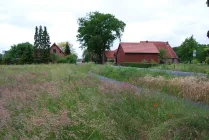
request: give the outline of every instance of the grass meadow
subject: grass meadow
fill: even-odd
[[[184,103],[180,101],[165,98],[163,94],[152,95],[147,91],[143,91],[143,93],[135,94],[139,92],[128,86],[121,86],[107,82],[101,81],[94,77],[88,75],[88,70],[119,80],[129,81],[132,83],[147,86],[151,84],[150,88],[159,88],[159,85],[156,85],[149,81],[146,83],[146,78],[152,78],[158,80],[166,80],[162,83],[164,84],[171,80],[175,84],[175,78],[164,73],[154,73],[147,71],[138,72],[133,68],[128,71],[121,69],[117,71],[108,67],[86,64],[80,65],[58,64],[52,65],[18,65],[8,66],[0,65],[0,139],[24,140],[33,139],[46,139],[51,140],[56,139],[89,140],[116,139],[121,140],[148,139],[152,140],[171,139],[209,139],[209,109],[205,109],[194,106],[188,103]],[[184,91],[189,98],[191,96],[188,91]],[[204,85],[205,90],[208,90],[208,85]],[[204,80],[208,84],[207,79],[200,79],[199,81]],[[188,82],[186,88],[192,86]],[[182,83],[189,81],[185,79]],[[182,87],[175,90],[182,90]],[[196,88],[200,88],[199,83]],[[196,80],[193,84],[198,83]],[[202,90],[203,94],[207,93]]]
[[[179,71],[188,72],[203,73],[209,74],[209,65],[205,64],[184,64],[181,63],[177,64],[170,64],[172,65],[162,64],[158,66],[152,68],[155,68],[153,69],[172,70]]]
[[[203,77],[197,77],[193,76],[187,77],[176,77],[168,74],[164,72],[152,72],[146,69],[142,70],[138,70],[135,68],[116,68],[109,66],[97,66],[96,68],[92,67],[92,71],[98,74],[111,78],[121,81],[125,81],[144,88],[157,90],[163,93],[169,94],[182,98],[187,98],[192,100],[195,101],[204,103],[209,104],[209,79],[207,76]]]

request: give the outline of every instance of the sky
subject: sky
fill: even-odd
[[[79,47],[80,45],[76,38],[78,26],[77,19],[81,17],[85,17],[87,13],[97,11],[104,13],[109,13],[115,15],[116,18],[126,23],[126,26],[121,41],[126,42],[139,42],[143,40],[158,41],[168,41],[171,46],[174,47],[179,46],[187,37],[194,36],[199,43],[204,44],[209,44],[209,40],[206,36],[207,32],[209,29],[209,17],[208,19],[209,8],[206,4],[206,0],[0,0],[0,53],[4,50],[9,50],[11,45],[24,42],[28,42],[33,43],[34,41],[35,26],[40,26],[38,25],[46,26],[50,37],[51,43],[65,41],[69,41],[72,45],[80,59],[82,56],[82,51]],[[119,41],[116,39],[111,49],[113,50],[118,47]]]

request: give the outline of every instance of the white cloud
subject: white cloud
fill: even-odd
[[[6,1],[0,1],[0,32],[1,30],[0,39],[0,50],[7,49],[13,44],[28,41],[33,43],[34,30],[35,26],[40,25],[47,26],[47,28],[51,38],[51,42],[58,42],[67,40],[73,44],[76,51],[81,58],[82,52],[79,48],[79,43],[76,38],[78,25],[77,24],[77,18],[85,16],[89,11],[98,11],[106,13],[111,13],[121,20],[123,20],[127,25],[121,41],[129,41],[154,40],[169,41],[172,46],[179,46],[185,38],[193,34],[199,43],[208,43],[209,41],[206,36],[207,30],[209,30],[209,19],[207,18],[209,9],[206,5],[204,1],[190,0],[136,0],[75,0],[33,0],[8,0]],[[119,42],[117,40],[114,44],[113,49],[117,48]]]

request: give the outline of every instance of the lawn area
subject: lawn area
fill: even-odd
[[[119,70],[118,75],[116,75],[118,69],[112,69],[103,66],[84,64],[79,65],[59,64],[53,65],[34,65],[0,66],[0,139],[46,139],[50,140],[57,139],[83,139],[87,140],[118,139],[122,140],[129,139],[149,139],[153,140],[170,139],[208,139],[209,123],[209,109],[198,108],[190,104],[172,100],[165,98],[163,94],[155,95],[150,95],[148,90],[146,93],[134,94],[139,91],[127,86],[120,86],[98,80],[94,77],[88,75],[89,70],[105,75],[111,70],[112,77],[123,81],[129,77],[143,77],[148,76],[157,78],[159,75],[166,79],[176,79],[164,73],[154,73],[147,71],[141,72],[136,72],[134,68],[129,73],[123,69]],[[125,77],[121,79],[121,74]]]
[[[164,64],[153,67],[151,68],[156,69],[171,70],[178,71],[189,72],[204,73],[209,74],[209,65],[205,64],[183,64],[179,63],[181,64],[174,64],[168,65]]]

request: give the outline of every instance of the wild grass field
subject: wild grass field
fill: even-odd
[[[149,89],[153,89],[167,94],[171,94],[176,96],[178,97],[191,99],[191,100],[209,104],[209,79],[207,76],[203,77],[204,76],[198,77],[193,76],[187,77],[176,77],[168,74],[164,72],[152,72],[146,69],[142,70],[138,70],[135,68],[117,68],[109,66],[97,66],[91,68],[91,71],[100,75],[115,79],[121,81],[129,82],[129,83],[145,88]]]
[[[138,139],[149,139],[153,140],[160,139],[209,139],[209,109],[204,109],[176,100],[164,98],[163,94],[151,95],[148,90],[141,93],[128,86],[122,86],[102,81],[94,77],[88,75],[88,70],[104,74],[104,67],[96,65],[80,65],[57,64],[53,65],[29,65],[7,66],[0,66],[0,139],[47,139],[51,140],[56,139],[83,139],[87,140],[114,139]],[[149,72],[137,73],[134,69],[131,73],[132,77],[143,77],[139,75],[149,75],[156,78],[160,75],[167,80],[172,77],[163,73],[153,73]],[[114,77],[118,76],[117,79],[124,80],[121,76],[122,69],[117,76],[113,71]],[[123,76],[127,78],[131,75],[124,71]]]
[[[184,64],[178,63],[180,64],[173,64],[169,65],[165,64],[162,64],[158,66],[152,67],[154,69],[171,70],[178,71],[188,72],[203,73],[209,74],[209,65],[205,64]]]

